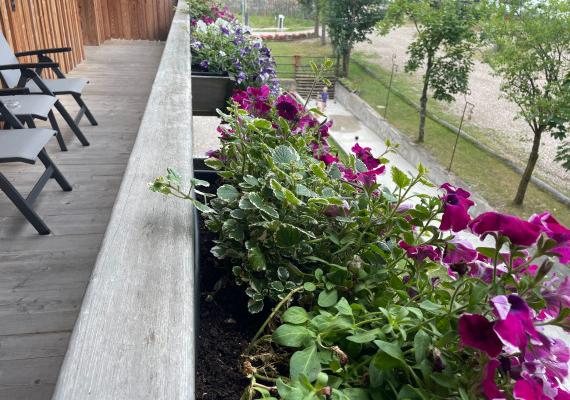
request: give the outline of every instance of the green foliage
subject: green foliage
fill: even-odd
[[[543,133],[548,133],[561,141],[566,138],[570,127],[570,60],[567,56],[570,52],[570,4],[566,1],[548,0],[539,2],[522,2],[518,8],[502,6],[496,8],[494,17],[486,25],[486,34],[490,43],[494,45],[494,51],[490,53],[488,60],[493,69],[503,80],[501,89],[505,96],[519,106],[519,116],[527,122],[536,137]],[[557,159],[570,170],[570,152],[568,141],[561,143]]]
[[[478,39],[474,28],[482,16],[482,3],[470,1],[446,0],[437,1],[425,0],[395,0],[389,5],[386,17],[379,25],[380,31],[385,34],[391,29],[401,25],[408,20],[412,20],[417,32],[416,38],[410,43],[407,52],[409,57],[405,67],[405,72],[414,72],[425,67],[423,78],[423,89],[420,104],[422,111],[420,116],[419,141],[423,141],[428,89],[432,89],[434,99],[452,102],[458,93],[466,93],[468,89],[469,76],[473,63],[472,58]]]
[[[348,67],[351,52],[355,44],[367,40],[367,35],[371,33],[378,22],[383,18],[385,10],[386,0],[328,0],[327,4],[325,20],[329,30],[329,36],[336,53],[343,57],[343,75],[348,77]]]

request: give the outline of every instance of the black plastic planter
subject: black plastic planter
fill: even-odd
[[[228,101],[232,94],[234,87],[234,83],[227,74],[217,74],[205,72],[193,71],[191,76],[192,80],[192,107],[193,115],[198,116],[218,116],[216,109],[224,109]]]

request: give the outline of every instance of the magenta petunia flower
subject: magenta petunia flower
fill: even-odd
[[[232,100],[237,103],[242,109],[247,109],[247,108],[249,104],[249,97],[247,92],[245,91],[239,90],[235,90],[233,96],[232,95]]]
[[[529,220],[532,223],[540,227],[541,230],[551,239],[555,240],[558,244],[551,251],[554,253],[558,254],[560,262],[564,264],[570,263],[570,229],[561,224],[549,213],[545,211],[545,213],[533,215]]]
[[[536,225],[518,218],[514,216],[501,214],[496,212],[486,212],[475,218],[469,225],[473,233],[480,235],[483,239],[487,235],[495,232],[508,238],[512,244],[522,246],[530,246],[536,243],[541,233],[540,227]]]
[[[476,260],[478,255],[477,251],[474,247],[469,241],[465,240],[456,237],[449,241],[443,257],[443,262],[448,265],[459,264],[467,264],[472,262]]]
[[[490,322],[483,315],[465,313],[459,318],[458,327],[458,331],[460,338],[461,345],[474,348],[482,351],[491,357],[497,357],[501,352],[503,348],[502,342],[493,329],[494,323]]]
[[[541,294],[547,304],[546,313],[553,318],[557,317],[562,308],[570,308],[570,277],[565,277],[563,281],[556,287],[556,283],[560,280],[558,278],[554,278],[546,282],[543,287]]]
[[[499,318],[495,323],[493,328],[505,346],[505,350],[509,353],[513,354],[525,350],[530,338],[540,342],[541,338],[534,326],[533,321],[533,313],[524,300],[516,294],[512,294],[507,296],[503,295],[496,296],[491,299],[491,305],[493,306],[495,315]]]
[[[363,184],[365,186],[370,186],[376,183],[377,181],[377,176],[383,174],[385,171],[385,166],[383,165],[379,167],[365,172],[359,172],[357,175],[357,180]]]
[[[351,149],[353,153],[355,153],[356,157],[362,161],[370,171],[376,168],[380,165],[380,161],[372,155],[370,147],[361,147],[357,142]]]
[[[414,246],[410,245],[403,240],[399,242],[399,247],[405,250],[408,256],[419,261],[422,261],[427,258],[432,260],[437,261],[441,259],[441,250],[430,245],[426,245]]]
[[[515,400],[547,400],[552,398],[544,395],[542,386],[542,382],[531,379],[522,379],[515,382],[513,393]]]
[[[448,193],[442,197],[444,208],[440,229],[445,230],[453,230],[454,232],[458,232],[466,228],[471,218],[469,214],[469,208],[475,204],[472,200],[469,199],[470,193],[460,188],[456,188],[449,183],[445,183],[440,187]]]
[[[568,362],[570,359],[570,351],[567,345],[560,339],[549,338],[542,336],[543,345],[538,345],[532,346],[524,353],[523,375],[529,376],[533,376],[540,379],[544,382],[543,387],[551,387],[550,392],[553,392],[556,387],[568,377]]]
[[[276,101],[276,108],[279,116],[289,121],[294,121],[299,118],[299,114],[304,107],[294,98],[288,94],[283,94],[278,97]]]
[[[495,359],[490,359],[485,368],[485,372],[484,377],[482,384],[483,393],[484,393],[488,400],[507,400],[504,392],[499,389],[495,381],[495,374],[497,369],[500,365],[499,361]]]

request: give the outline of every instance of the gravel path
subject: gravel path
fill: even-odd
[[[513,120],[517,112],[517,106],[509,101],[500,98],[500,78],[493,76],[489,66],[479,61],[475,61],[474,69],[470,77],[470,86],[471,94],[467,96],[467,100],[475,105],[471,120],[466,123],[467,127],[472,126],[481,128],[485,136],[480,139],[503,155],[523,166],[526,161],[532,145],[532,133],[525,121],[519,119]],[[362,43],[356,46],[356,50],[375,56],[367,59],[376,63],[387,69],[391,68],[393,54],[399,69],[399,73],[403,74],[403,67],[407,59],[406,48],[415,35],[415,28],[407,25],[391,32],[383,37],[373,34],[369,36],[371,43]],[[570,190],[570,172],[564,170],[560,164],[554,161],[557,146],[560,142],[548,136],[543,138],[540,157],[535,174],[568,194]],[[463,111],[464,103],[463,98],[459,97],[458,101],[450,104],[440,103],[441,109],[460,117]],[[422,71],[415,74],[419,81]]]

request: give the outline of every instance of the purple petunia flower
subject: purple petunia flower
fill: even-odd
[[[487,234],[495,232],[506,237],[515,245],[526,246],[530,246],[536,243],[541,232],[540,227],[536,225],[518,218],[514,216],[501,214],[496,212],[487,212],[480,215],[472,221],[469,225],[473,233],[477,234],[484,238]]]
[[[459,318],[458,325],[458,331],[462,345],[474,348],[482,351],[491,357],[497,357],[501,352],[503,348],[503,344],[493,328],[495,325],[482,315],[465,313]]]
[[[470,193],[460,188],[456,188],[448,183],[446,183],[441,186],[442,189],[446,190],[447,194],[441,198],[444,204],[444,210],[440,228],[442,230],[451,230],[455,232],[458,232],[466,228],[471,218],[468,211],[470,207],[474,205],[473,201],[469,199]]]
[[[277,98],[276,104],[276,108],[279,116],[289,121],[294,121],[299,119],[299,114],[303,108],[301,104],[289,94],[283,94]]]
[[[204,60],[199,63],[200,67],[207,70],[209,67],[209,62],[206,60]]]

